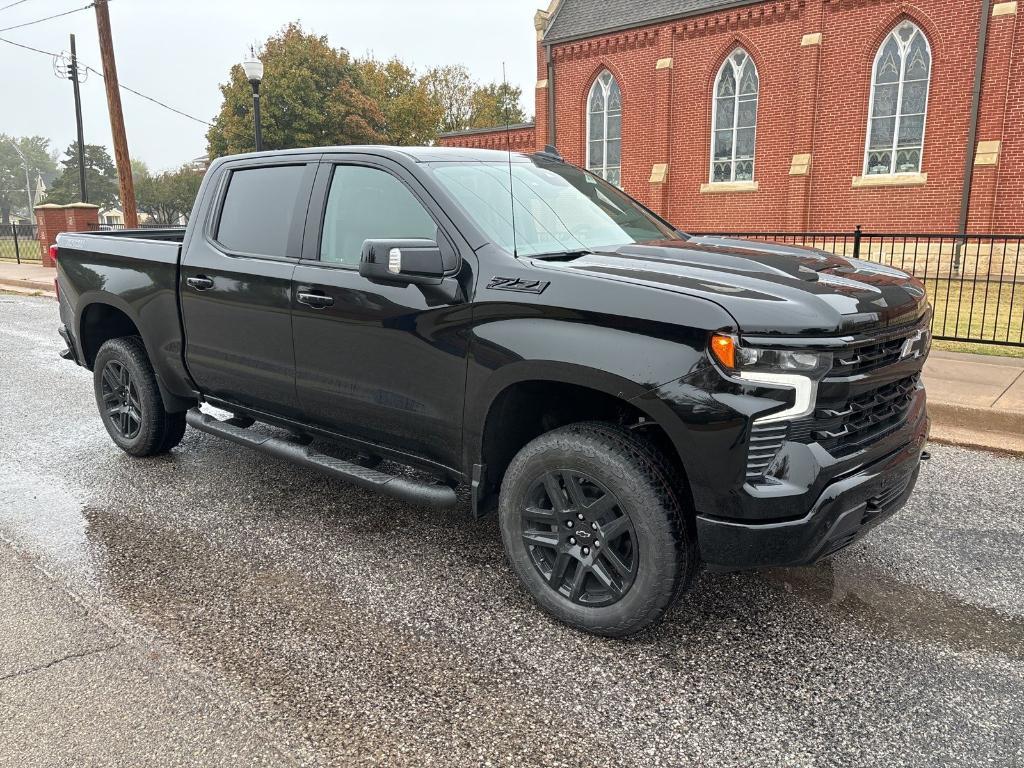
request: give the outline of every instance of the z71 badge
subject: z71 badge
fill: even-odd
[[[524,280],[517,278],[493,277],[486,286],[487,289],[502,290],[540,294],[547,288],[550,283],[549,281],[530,280]]]

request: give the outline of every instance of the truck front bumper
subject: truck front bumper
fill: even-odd
[[[851,475],[840,479],[827,486],[808,513],[799,519],[767,523],[750,523],[698,515],[696,521],[700,554],[705,563],[714,570],[733,570],[762,567],[807,565],[826,557],[851,544],[903,506],[916,485],[927,436],[927,419],[923,419],[923,428],[916,430],[912,441],[896,451]]]

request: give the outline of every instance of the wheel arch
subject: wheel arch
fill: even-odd
[[[661,413],[657,402],[640,398],[650,388],[602,370],[568,364],[522,361],[508,365],[491,376],[483,392],[467,401],[479,404],[472,413],[467,413],[466,464],[472,469],[474,511],[478,515],[494,509],[505,471],[512,458],[522,447],[539,435],[569,423],[580,421],[609,421],[642,429],[678,468],[682,477],[686,478],[686,468],[666,421],[669,413]]]
[[[194,400],[176,394],[169,390],[161,373],[160,360],[155,357],[142,329],[142,324],[128,302],[113,294],[105,292],[84,295],[80,298],[75,323],[75,335],[80,349],[82,364],[92,371],[97,352],[107,340],[129,336],[138,336],[141,340],[147,356],[154,370],[156,380],[165,408],[170,412],[184,411],[196,404]]]
[[[130,306],[124,301],[113,295],[102,295],[90,300],[84,300],[80,302],[76,324],[76,336],[79,342],[85,367],[92,370],[96,355],[103,344],[110,339],[141,334],[137,320],[133,318]],[[147,355],[151,357],[150,352],[147,346]]]

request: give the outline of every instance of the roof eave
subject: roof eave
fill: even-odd
[[[573,42],[635,29],[645,28],[683,19],[715,14],[735,8],[764,2],[764,0],[736,0],[711,9],[702,9],[645,20],[639,23],[620,25],[568,36],[552,38],[546,35],[543,43],[548,46]]]

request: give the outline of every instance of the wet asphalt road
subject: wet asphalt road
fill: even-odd
[[[135,461],[112,446],[95,412],[89,373],[59,359],[55,301],[0,295],[0,555],[16,555],[106,623],[121,642],[164,659],[242,726],[302,765],[829,766],[1024,766],[1024,461],[937,445],[909,508],[851,549],[812,569],[704,576],[660,628],[629,643],[584,636],[547,619],[517,586],[503,560],[495,519],[472,521],[465,506],[447,512],[422,511],[191,431],[171,456]],[[0,675],[0,740],[4,726],[5,681]]]

